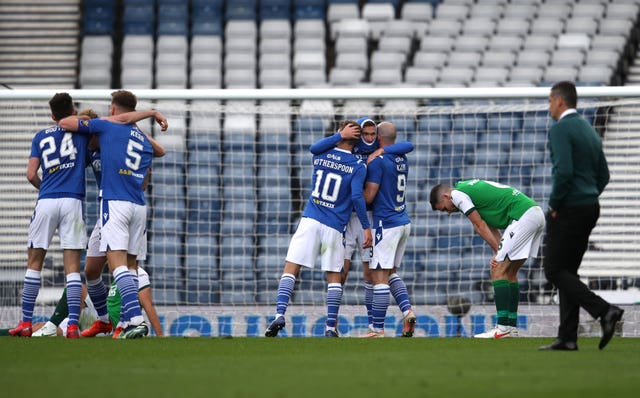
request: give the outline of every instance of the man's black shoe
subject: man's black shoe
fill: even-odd
[[[602,337],[599,344],[599,349],[602,350],[606,346],[613,336],[617,322],[621,320],[624,310],[614,305],[610,305],[606,313],[601,317],[600,321],[602,329]]]
[[[539,350],[549,350],[570,351],[577,351],[578,349],[577,344],[574,342],[566,342],[559,339],[556,339],[554,342],[549,345],[539,347]]]

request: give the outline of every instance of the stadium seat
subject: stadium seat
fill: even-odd
[[[191,39],[191,45],[190,47],[192,55],[195,54],[205,53],[222,54],[222,40],[219,34],[214,36],[210,35],[200,35],[194,34]]]
[[[165,279],[153,278],[153,299],[155,305],[178,305],[185,304],[184,292],[186,291],[184,281],[173,278],[169,279]]]
[[[325,0],[306,0],[302,1],[298,0],[293,3],[294,10],[293,11],[293,16],[294,20],[307,19],[325,19]]]
[[[479,36],[488,38],[493,36],[494,32],[496,28],[496,24],[495,20],[489,17],[476,17],[472,16],[464,21],[463,25],[462,30],[463,35],[468,36]]]
[[[585,58],[585,54],[582,49],[574,48],[562,48],[555,51],[551,53],[550,61],[550,65],[559,66],[565,66],[580,67],[584,62]]]
[[[542,50],[525,50],[520,51],[518,55],[517,63],[519,67],[540,67],[544,68],[549,64],[551,56],[549,52]]]
[[[271,268],[275,268],[281,270],[289,245],[291,239],[289,235],[266,235],[258,238],[258,256],[262,257],[266,256],[275,257],[274,262],[268,266]]]
[[[264,23],[267,20],[271,20],[284,19],[288,20],[291,17],[290,0],[260,0],[259,12],[260,18]]]
[[[600,66],[596,65],[592,66],[587,65],[583,65],[579,70],[577,78],[578,82],[587,82],[596,83],[602,85],[610,85],[613,74],[613,70],[608,66]]]
[[[547,82],[554,82],[566,80],[571,81],[575,81],[577,77],[578,71],[578,67],[566,66],[558,66],[550,65],[544,70],[542,81]]]
[[[191,33],[193,37],[200,36],[220,36],[223,34],[222,21],[220,20],[210,20],[196,19],[192,21],[191,28]]]
[[[225,10],[225,20],[255,20],[257,15],[256,14],[256,0],[235,0],[232,2],[225,2],[226,5]]]
[[[149,241],[149,250],[148,255],[150,268],[155,277],[156,268],[160,269],[159,272],[166,277],[180,277],[182,273],[182,259],[184,252],[182,241],[182,236],[173,234],[154,234]]]
[[[473,34],[463,34],[454,39],[454,48],[456,52],[482,53],[487,47],[489,43],[489,37]]]
[[[339,21],[343,19],[355,19],[360,18],[360,11],[357,3],[353,2],[343,3],[338,3],[330,2],[327,6],[326,22],[330,26],[334,23]]]
[[[335,67],[330,70],[329,76],[329,82],[331,86],[338,87],[355,87],[361,84],[365,79],[365,70],[361,69],[352,69],[340,67]]]
[[[447,37],[454,38],[458,36],[461,32],[462,26],[462,22],[458,20],[454,20],[440,19],[439,18],[431,21],[428,26],[428,32],[429,36],[436,40],[441,37]]]
[[[294,39],[305,38],[324,38],[326,30],[325,23],[323,19],[296,19],[294,22],[294,31],[293,35]]]
[[[419,87],[431,87],[437,82],[437,77],[440,73],[438,68],[432,67],[417,67],[411,66],[406,68],[405,73],[404,80],[406,84],[408,84]]]
[[[288,16],[287,18],[277,19],[264,19],[260,21],[259,28],[259,37],[261,40],[266,39],[278,39],[288,41],[290,41],[292,34],[292,26],[290,22]]]
[[[253,255],[236,255],[238,254],[229,255],[221,254],[219,266],[221,275],[221,279],[226,281],[231,280],[255,280],[255,272]]]
[[[367,21],[371,30],[371,36],[374,40],[380,38],[380,34],[388,21],[392,21],[395,17],[395,10],[392,4],[388,2],[378,3],[367,2],[362,7],[362,19]]]
[[[449,53],[448,64],[449,68],[472,68],[474,69],[479,65],[482,58],[482,53],[474,51],[465,51],[457,50]]]
[[[445,86],[449,85],[454,86],[463,87],[468,85],[472,81],[474,72],[474,67],[468,66],[452,66],[443,69],[440,73],[438,80],[438,84]]]
[[[435,15],[438,20],[448,20],[461,21],[467,19],[469,12],[469,6],[465,4],[453,4],[446,2],[438,3],[435,9]]]
[[[480,85],[489,86],[501,86],[506,82],[509,75],[509,69],[504,67],[480,67],[475,71],[474,78],[474,82]]]
[[[185,294],[187,303],[197,305],[211,305],[220,303],[220,293],[218,283],[205,280],[188,280]],[[155,289],[154,291],[154,297],[155,295]]]
[[[367,53],[358,51],[356,53],[352,50],[341,50],[336,56],[335,67],[339,69],[350,70],[359,70],[366,71],[369,66],[369,61]]]
[[[539,67],[514,67],[509,74],[509,82],[513,84],[518,84],[523,85],[534,86],[541,82],[544,73],[544,69]]]

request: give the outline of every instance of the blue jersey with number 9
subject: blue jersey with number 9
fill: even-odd
[[[152,147],[145,135],[134,125],[118,124],[99,119],[79,120],[78,132],[86,134],[98,134],[99,140],[102,167],[101,190],[103,200],[120,200],[127,201],[141,205],[145,205],[145,200],[142,185],[152,161],[153,151]]]
[[[372,212],[375,226],[381,225],[385,228],[390,228],[408,224],[410,221],[406,208],[406,194],[407,180],[409,168],[406,156],[402,155],[385,154],[374,159],[368,166],[367,182],[379,184],[379,188],[376,196],[373,202]]]
[[[33,139],[30,156],[39,158],[42,172],[42,177],[39,192],[39,199],[48,198],[58,198],[69,197],[79,199],[83,199],[85,195],[85,180],[84,176],[88,153],[87,147],[88,143],[88,137],[74,134],[57,126],[37,132]]]

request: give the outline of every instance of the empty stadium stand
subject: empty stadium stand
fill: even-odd
[[[557,80],[574,79],[580,84],[611,85],[640,81],[638,66],[631,67],[639,41],[638,23],[639,1],[529,0],[336,1],[326,0],[189,0],[46,0],[37,3],[7,0],[0,4],[0,83],[13,87],[100,88],[287,88],[310,87],[483,87],[543,85]],[[162,143],[173,149],[173,154],[155,164],[151,194],[149,269],[160,288],[158,303],[249,304],[270,302],[273,297],[263,295],[265,276],[279,273],[287,243],[270,235],[288,236],[307,194],[311,173],[306,148],[330,127],[335,113],[359,117],[349,103],[337,104],[325,101],[303,101],[292,120],[259,114],[255,104],[245,104],[248,116],[215,118],[192,114],[182,122],[182,130],[162,137]],[[416,157],[416,181],[411,190],[416,197],[435,183],[470,176],[501,180],[520,187],[540,202],[545,200],[549,189],[534,177],[539,173],[527,166],[541,162],[545,148],[524,148],[518,134],[547,132],[548,116],[529,118],[525,127],[519,114],[431,115],[408,119],[394,118],[394,106],[406,109],[418,103],[381,104],[380,115],[393,121],[424,156]],[[417,303],[441,303],[447,292],[471,292],[472,302],[483,301],[482,290],[460,285],[460,275],[470,275],[469,285],[487,278],[481,243],[459,237],[461,226],[442,221],[422,208],[413,209],[415,232],[407,256],[409,278],[422,279],[427,289],[416,296]],[[301,288],[296,299],[311,303],[324,303],[319,294]],[[506,177],[493,166],[507,162],[522,168]],[[462,259],[455,272],[443,252],[459,254]],[[301,275],[302,285],[318,283],[312,275]],[[345,292],[345,302],[358,303],[353,292]],[[210,168],[210,159],[219,159],[220,168]],[[462,164],[453,164],[452,156],[463,156]],[[203,288],[212,281],[218,281],[217,289]],[[299,198],[292,192],[303,187]],[[285,156],[266,156],[271,151]],[[239,156],[225,156],[235,150]]]

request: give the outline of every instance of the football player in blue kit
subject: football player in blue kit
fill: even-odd
[[[108,264],[122,297],[122,310],[124,319],[128,321],[128,325],[121,334],[121,338],[136,338],[148,335],[148,327],[144,321],[137,295],[137,257],[146,245],[145,236],[147,209],[143,190],[143,186],[153,155],[153,148],[147,137],[134,124],[119,124],[103,119],[79,119],[75,117],[70,117],[61,121],[62,126],[81,135],[94,134],[98,136],[101,155],[102,170],[101,193],[101,228],[100,251],[106,253]],[[113,92],[109,115],[117,115],[134,111],[137,104],[137,98],[130,92],[123,89]],[[159,124],[158,112],[150,111],[148,117],[155,117]]]
[[[364,247],[371,246],[372,240],[370,225],[366,212],[366,206],[363,195],[363,188],[366,175],[366,165],[351,153],[359,138],[342,139],[334,148],[313,156],[313,166],[312,191],[296,231],[291,239],[278,289],[275,318],[265,331],[265,337],[275,337],[285,326],[285,313],[301,267],[313,268],[319,254],[322,271],[326,271],[327,285],[327,319],[325,329],[325,337],[338,337],[336,326],[338,313],[342,295],[341,272],[343,266],[344,256],[343,234],[351,213],[355,209],[365,236]],[[355,121],[344,121],[340,130],[358,138],[360,129]]]
[[[76,113],[71,96],[67,93],[56,93],[49,102],[53,119],[58,125],[39,131],[33,138],[27,171],[27,179],[39,191],[38,198],[29,227],[27,270],[25,274],[22,296],[22,322],[8,333],[14,336],[31,336],[33,311],[41,283],[41,273],[46,253],[57,228],[60,238],[60,245],[63,250],[63,256],[69,312],[69,326],[67,338],[79,338],[78,325],[82,287],[80,272],[80,264],[81,250],[85,248],[87,242],[82,206],[85,195],[85,181],[84,174],[88,157],[87,146],[89,137],[73,134],[59,124],[61,120]],[[42,179],[38,175],[38,169],[42,170]]]
[[[372,313],[373,293],[373,283],[369,266],[373,248],[362,249],[363,236],[362,231],[359,227],[356,213],[353,212],[345,231],[345,252],[344,267],[342,273],[342,285],[346,282],[354,252],[359,248],[363,266],[363,275],[365,296],[364,300],[368,318],[369,332],[373,331],[373,317]],[[368,162],[385,153],[390,154],[403,155],[413,151],[414,145],[407,141],[401,141],[381,148],[377,135],[376,123],[368,117],[361,117],[356,121],[361,128],[361,137],[352,151],[356,157]],[[403,324],[402,337],[412,337],[414,333],[416,318],[409,299],[408,290],[405,283],[397,273],[393,273],[390,277],[389,285],[393,296],[403,314]],[[314,154],[324,151],[333,146],[340,140],[341,134],[337,133],[332,136],[320,141],[312,146],[311,150]],[[371,206],[367,205],[369,221],[372,222]]]
[[[372,204],[373,226],[375,230],[374,239],[373,255],[370,264],[373,285],[373,301],[372,305],[373,323],[373,330],[365,337],[384,337],[384,323],[389,302],[390,284],[402,260],[410,233],[410,220],[406,208],[406,190],[409,167],[406,155],[385,154],[377,157],[369,163],[364,194],[367,203]],[[383,122],[377,125],[378,140],[381,147],[385,148],[395,142],[397,133],[394,125],[389,122]],[[398,304],[402,306],[404,302],[408,302],[408,292],[405,297],[397,298]]]
[[[89,295],[97,313],[97,318],[90,327],[81,331],[81,337],[93,337],[99,334],[110,333],[114,326],[110,319],[107,307],[108,290],[101,277],[106,261],[106,254],[100,251],[101,219],[98,219],[89,238],[84,269],[87,289]],[[90,164],[99,190],[102,179],[102,171],[100,149],[98,143],[97,136],[93,136],[89,142]],[[124,124],[130,124],[135,123],[147,117],[149,111],[136,111],[110,116],[108,120]],[[145,135],[154,149],[154,157],[163,157],[167,151],[149,135]],[[85,115],[92,119],[99,117],[91,108],[79,113],[80,117]],[[167,126],[166,119],[160,114],[156,114],[156,118],[160,124],[162,130],[166,130]],[[136,259],[140,261],[146,259],[146,238],[145,236],[141,255],[140,253]],[[144,189],[148,181],[145,181],[142,188]],[[148,172],[145,179],[148,180],[150,176]]]

